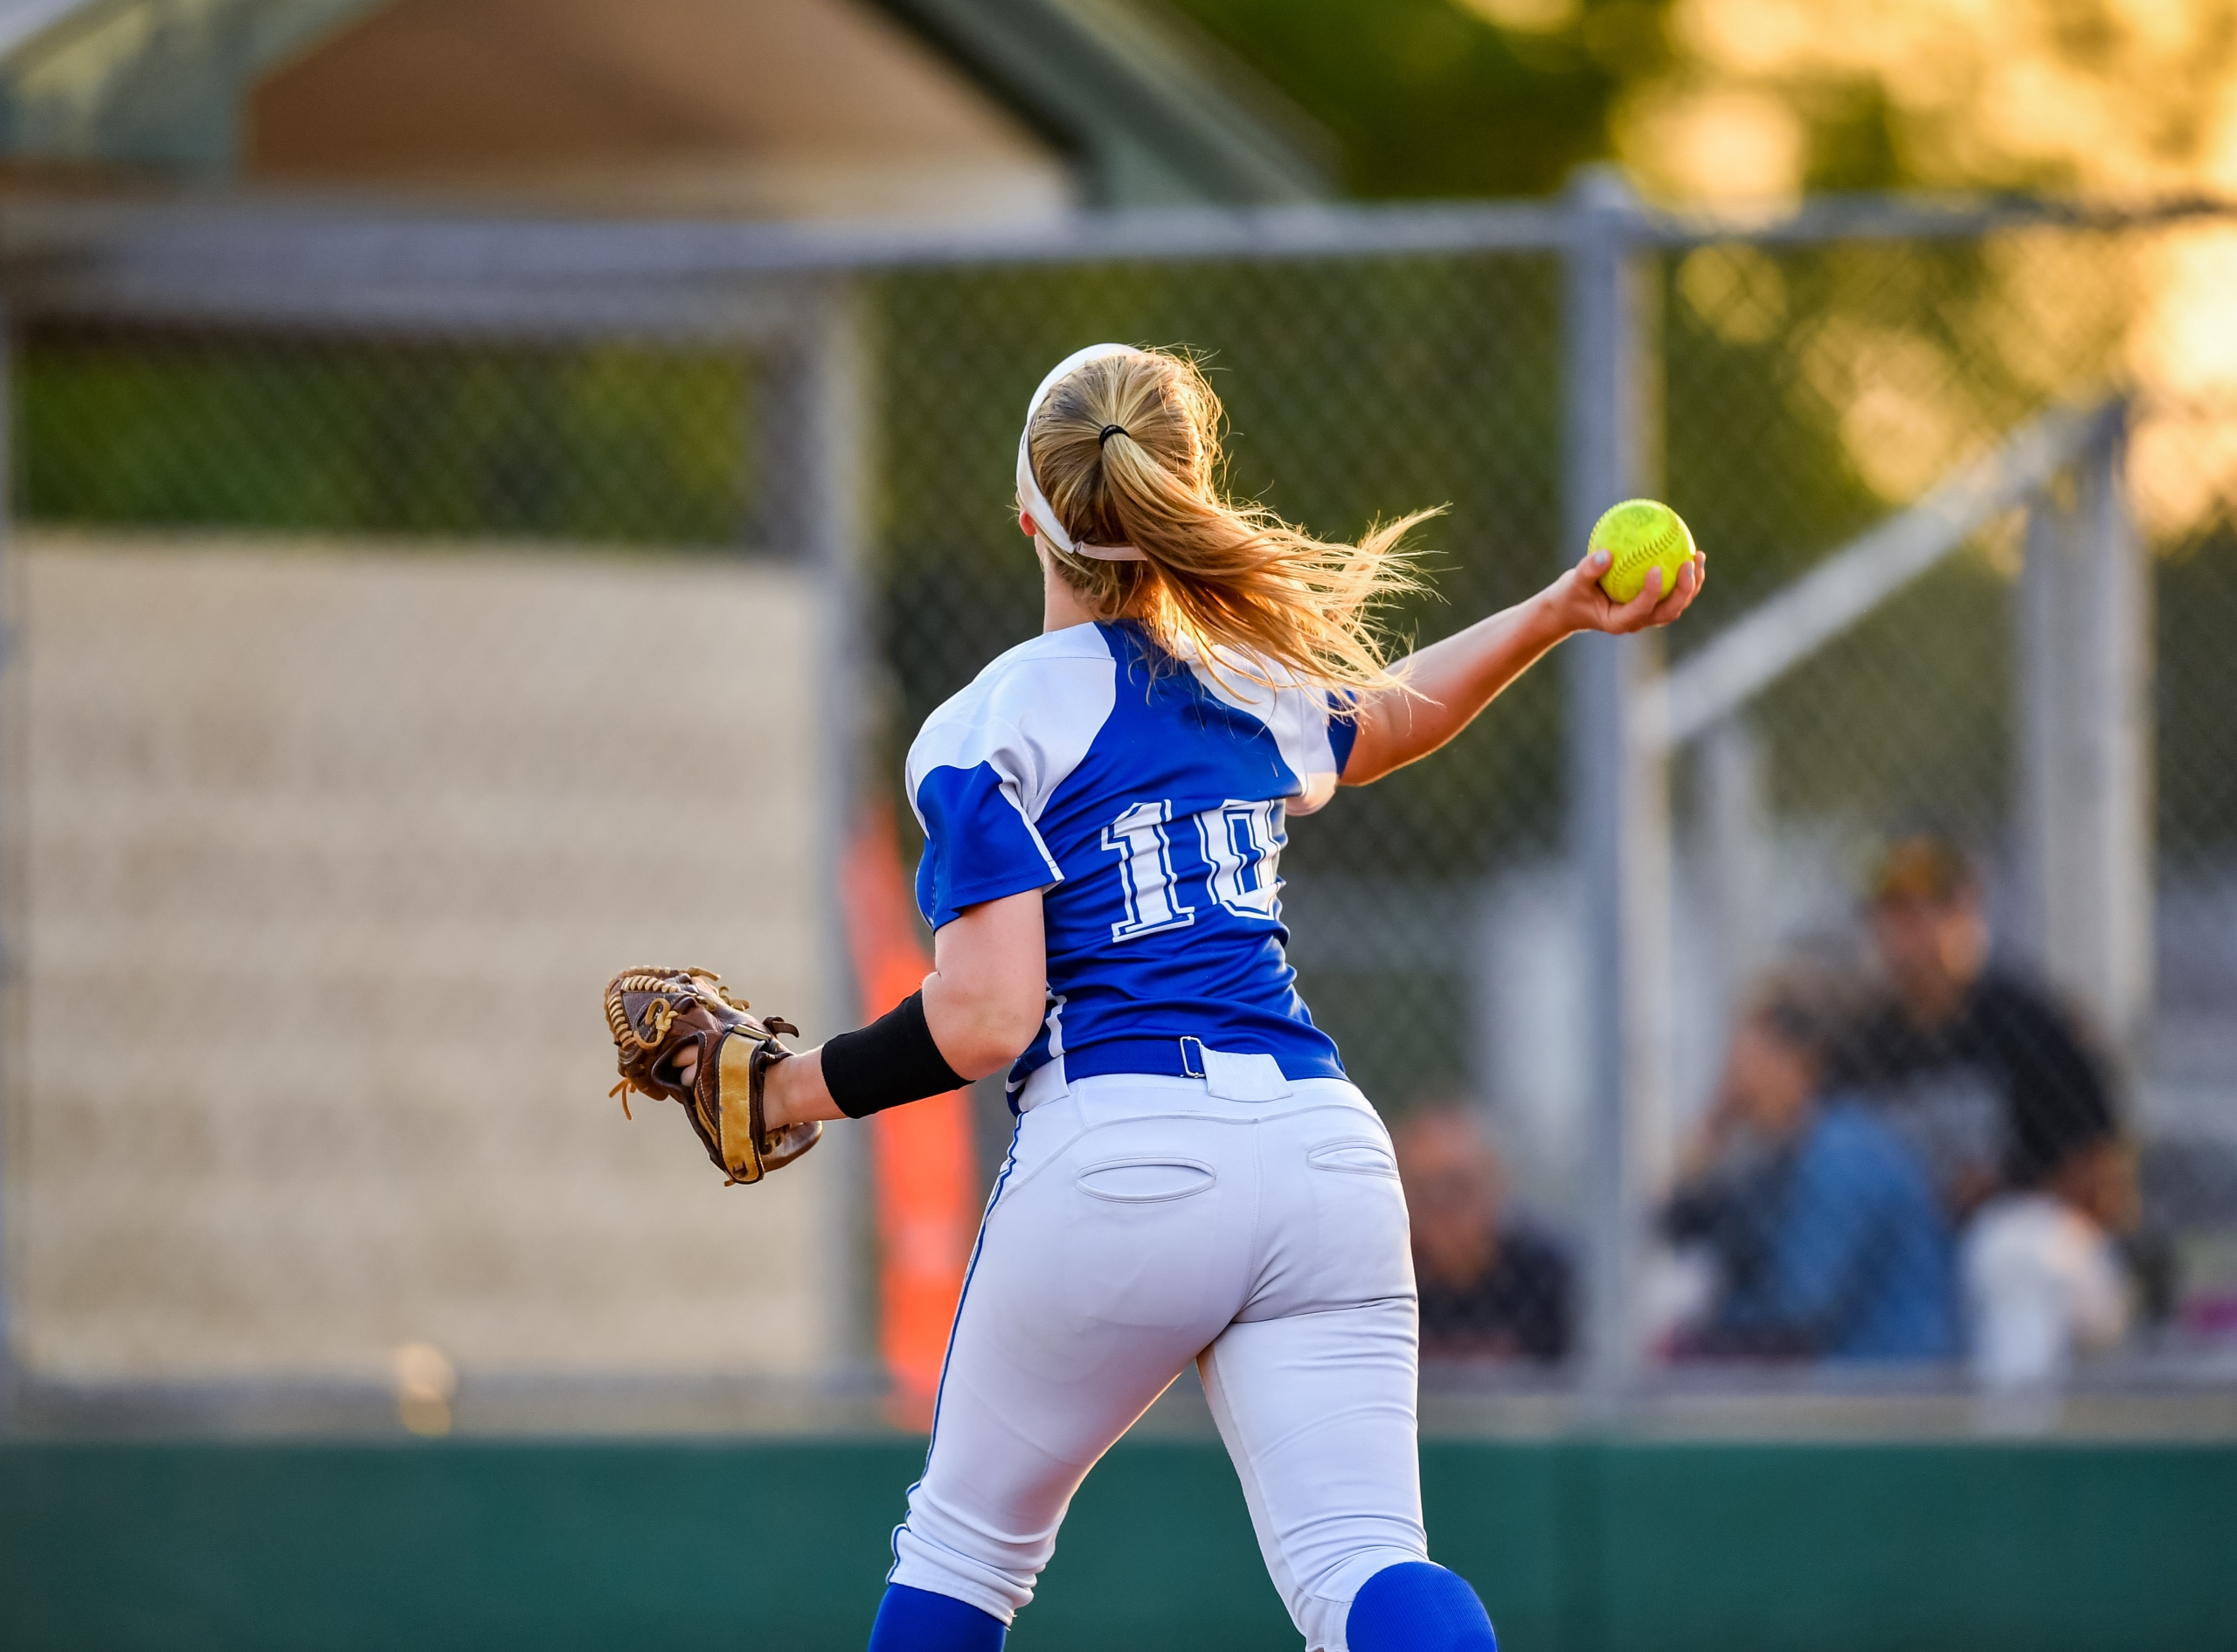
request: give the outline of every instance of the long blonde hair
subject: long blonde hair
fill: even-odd
[[[1391,597],[1423,589],[1402,536],[1435,510],[1419,511],[1370,530],[1356,545],[1322,543],[1257,504],[1230,501],[1222,492],[1221,403],[1195,362],[1165,351],[1142,350],[1089,360],[1049,391],[1026,432],[1034,480],[1076,544],[1133,546],[1146,560],[1107,561],[1065,552],[1043,534],[1040,538],[1063,578],[1098,616],[1137,619],[1168,653],[1197,655],[1263,681],[1277,666],[1296,682],[1332,689],[1382,690],[1402,686],[1391,672],[1378,611]]]

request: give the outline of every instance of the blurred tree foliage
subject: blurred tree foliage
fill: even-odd
[[[1588,8],[1569,0],[1501,0],[1480,11],[1456,0],[1167,0],[1326,127],[1340,145],[1341,182],[1349,193],[1366,197],[1465,197],[1544,194],[1556,190],[1576,164],[1612,154],[1610,110],[1628,79],[1661,70],[1668,61],[1659,7],[1636,0],[1596,0]],[[1531,28],[1499,27],[1496,10],[1532,22]]]
[[[14,360],[16,509],[31,520],[157,527],[562,539],[607,543],[733,545],[748,533],[752,494],[751,371],[738,356],[607,345],[536,349],[91,328],[37,328],[19,340]]]
[[[1669,59],[1635,73],[1614,119],[1615,149],[1652,185],[1673,195],[1710,199],[1754,190],[1783,197],[1806,187],[1878,187],[1898,183],[1940,188],[2048,190],[2133,197],[2189,192],[2237,194],[2237,13],[2223,0],[1673,0],[1668,17]]]

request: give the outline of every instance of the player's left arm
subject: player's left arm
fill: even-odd
[[[1540,593],[1409,656],[1394,668],[1412,692],[1389,692],[1365,698],[1355,711],[1357,733],[1340,779],[1345,785],[1366,785],[1440,748],[1464,729],[1497,695],[1565,637],[1584,630],[1624,634],[1669,624],[1689,606],[1706,579],[1706,558],[1697,554],[1679,572],[1675,588],[1664,594],[1659,569],[1650,570],[1640,596],[1626,605],[1615,603],[1597,584],[1609,563],[1606,552],[1593,552]]]

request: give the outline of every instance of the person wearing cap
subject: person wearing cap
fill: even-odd
[[[1921,833],[1899,838],[1884,849],[1870,875],[1867,916],[1884,991],[1844,1040],[1832,1067],[1835,1083],[1859,1095],[1913,1146],[1953,1220],[1962,1221],[1997,1192],[2038,1186],[2076,1151],[2120,1136],[2106,1071],[2072,1013],[2034,984],[1994,961],[1980,880],[1968,856],[1948,839]]]

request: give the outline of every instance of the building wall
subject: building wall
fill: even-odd
[[[267,73],[247,93],[244,171],[265,183],[426,191],[611,211],[808,216],[854,213],[1030,216],[1061,211],[1074,190],[1065,159],[926,45],[861,0],[391,0]]]
[[[726,1188],[671,1105],[641,1098],[625,1123],[599,998],[613,971],[644,963],[714,966],[759,1006],[829,1025],[810,584],[797,570],[724,560],[316,544],[34,536],[12,549],[20,652],[5,682],[10,960],[5,1211],[16,1357],[41,1379],[100,1382],[317,1376],[381,1379],[399,1344],[432,1343],[463,1371],[808,1375],[833,1359],[848,1294],[833,1230],[848,1193],[842,1153],[822,1153],[752,1192]]]

